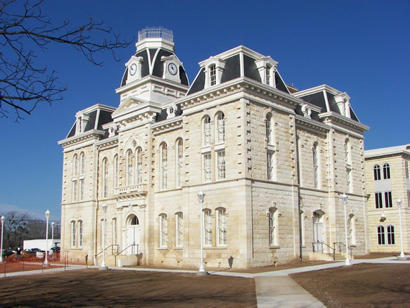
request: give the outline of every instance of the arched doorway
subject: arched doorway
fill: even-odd
[[[127,227],[126,244],[127,250],[126,248],[126,253],[129,254],[138,254],[140,249],[140,228],[139,221],[137,216],[133,214],[131,214],[127,219]]]
[[[313,213],[313,251],[323,253],[323,244],[325,240],[324,231],[325,231],[324,224],[324,212],[320,210],[318,210]]]

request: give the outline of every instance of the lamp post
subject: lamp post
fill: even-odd
[[[402,225],[401,212],[401,208],[402,200],[398,199],[397,202],[398,209],[399,213],[399,223],[400,239],[401,249],[400,258],[404,258],[405,257],[404,252],[403,242]]]
[[[348,197],[344,192],[341,198],[343,200],[344,210],[344,218],[345,236],[345,241],[346,253],[345,251],[346,256],[345,265],[351,265],[351,263],[349,259],[349,251],[348,242],[347,223],[347,211],[346,213],[347,201]]]
[[[4,225],[5,217],[3,216],[1,216],[1,225],[2,223],[1,230],[1,236],[0,253],[0,262],[3,262],[3,237]]]
[[[46,245],[45,258],[44,265],[48,265],[48,224],[50,213],[49,209],[48,211],[47,209],[45,213],[46,221]]]
[[[200,191],[197,194],[201,207],[200,224],[200,261],[199,274],[206,274],[206,273],[203,260],[203,238],[204,240],[203,231],[204,227],[203,214],[203,205],[205,194],[204,192]]]
[[[101,269],[106,269],[107,267],[105,263],[105,232],[106,216],[107,206],[108,205],[104,204],[102,206],[104,214],[102,229],[102,243],[103,253],[102,257]]]

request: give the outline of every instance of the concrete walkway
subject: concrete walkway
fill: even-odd
[[[267,307],[278,308],[282,307],[289,308],[314,308],[325,307],[321,302],[300,286],[291,278],[287,275],[291,274],[325,269],[345,266],[345,262],[335,262],[326,264],[288,269],[268,272],[258,273],[219,272],[218,271],[208,273],[214,275],[249,278],[250,279],[255,279],[255,283],[257,302],[257,308],[269,308]],[[60,272],[67,270],[77,270],[87,268],[86,266],[76,265],[71,265],[65,268],[50,268],[43,271],[39,270],[6,273],[6,277],[41,274]],[[111,267],[108,269],[117,270],[158,272],[179,273],[184,273],[197,274],[196,270],[171,269],[137,268]],[[410,260],[399,260],[395,257],[387,257],[376,259],[360,259],[352,260],[352,264],[369,263],[410,264]],[[88,266],[89,268],[101,268],[98,266]],[[1,273],[0,278],[5,277]]]

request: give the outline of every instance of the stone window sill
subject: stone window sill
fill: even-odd
[[[268,248],[273,249],[280,249],[280,246],[278,245],[270,245],[270,247]]]

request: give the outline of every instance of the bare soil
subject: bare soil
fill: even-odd
[[[291,277],[300,285],[330,308],[361,307],[359,308],[374,307],[410,307],[410,264],[369,264],[363,263],[349,266],[310,272],[292,274]]]
[[[0,307],[71,307],[76,306],[111,307],[256,307],[256,300],[254,280],[245,278],[216,276],[199,276],[192,274],[156,273],[128,271],[103,271],[90,269],[88,270],[70,271],[53,274],[4,278],[0,279]]]

